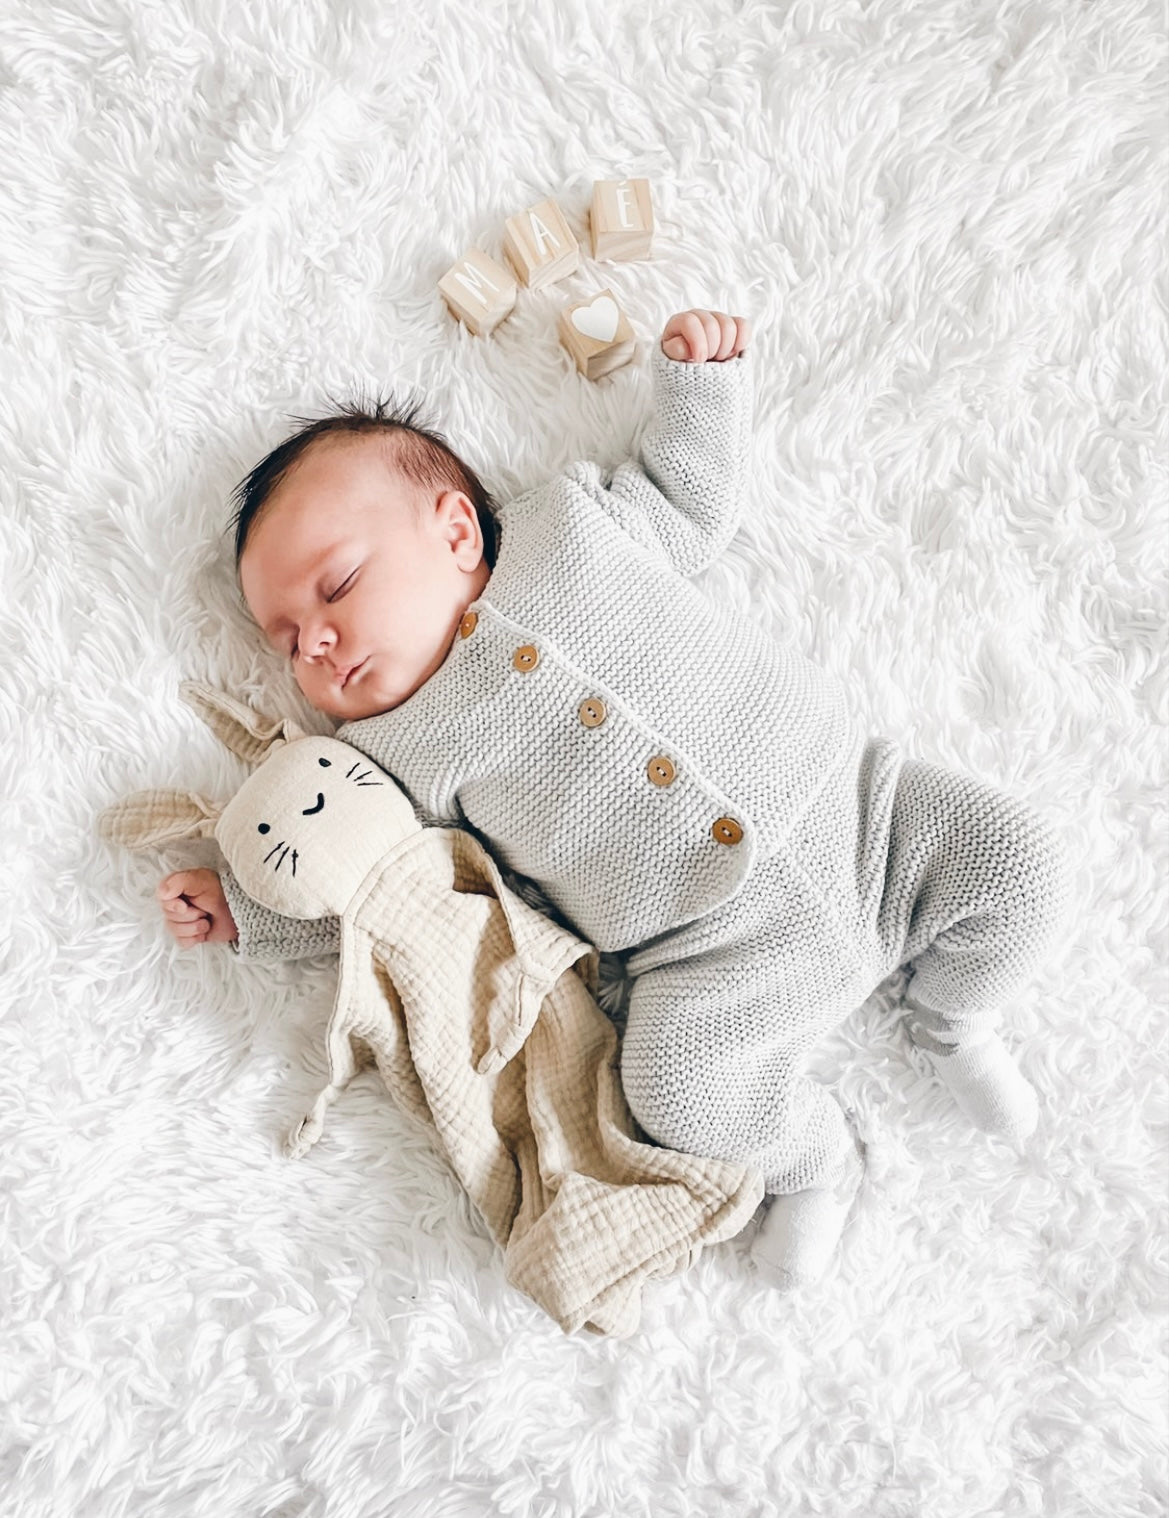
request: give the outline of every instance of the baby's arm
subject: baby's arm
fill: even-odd
[[[244,891],[229,868],[224,867],[221,883],[239,933],[235,948],[240,958],[251,961],[289,960],[340,953],[340,923],[336,916],[306,919],[288,917],[258,903]]]
[[[252,960],[296,959],[339,952],[339,923],[336,917],[307,920],[289,918],[264,907],[245,894],[228,868],[221,878],[207,868],[170,874],[157,889],[169,931],[181,947],[218,942],[230,942],[241,959]]]
[[[671,317],[651,355],[654,407],[633,457],[618,466],[607,486],[596,463],[578,462],[567,471],[634,539],[663,551],[680,573],[692,575],[716,558],[733,536],[741,514],[749,453],[753,390],[747,345],[749,334],[746,319],[695,309]]]

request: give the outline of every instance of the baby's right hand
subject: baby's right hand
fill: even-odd
[[[235,941],[239,934],[217,874],[210,869],[195,869],[171,874],[160,883],[157,891],[168,928],[181,948],[200,944]]]

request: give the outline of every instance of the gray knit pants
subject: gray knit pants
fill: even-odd
[[[881,980],[901,965],[911,968],[907,997],[937,1015],[933,1027],[960,1033],[995,1023],[1000,1008],[1036,970],[1066,910],[1068,868],[1061,842],[1029,806],[987,785],[935,765],[903,758],[895,743],[879,739],[868,742],[851,779],[830,787],[781,853],[759,865],[738,895],[713,912],[629,952],[625,968],[632,981],[620,1072],[630,1109],[651,1139],[682,1151],[750,1162],[763,1173],[768,1192],[787,1193],[831,1182],[855,1146],[840,1108],[825,1087],[801,1073],[810,1048],[863,1002]]]

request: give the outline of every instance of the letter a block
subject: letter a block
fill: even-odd
[[[593,258],[609,260],[629,260],[647,258],[651,254],[654,222],[649,182],[645,177],[619,181],[595,181],[590,211],[590,238]]]
[[[580,262],[580,247],[558,204],[549,198],[506,220],[503,241],[504,253],[520,281],[533,290],[540,289],[576,271]]]
[[[472,249],[439,280],[438,286],[452,312],[477,336],[487,335],[511,312],[517,299],[517,285],[510,272],[500,264],[477,249]]]
[[[590,299],[572,303],[562,311],[557,325],[561,343],[572,356],[582,374],[593,382],[632,360],[636,346],[634,331],[619,306],[611,290],[606,289]]]

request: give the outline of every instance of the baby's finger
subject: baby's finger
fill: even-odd
[[[157,894],[160,900],[166,901],[180,897],[195,886],[197,878],[197,872],[191,871],[179,871],[166,876],[159,884],[157,888]]]
[[[735,318],[721,312],[712,313],[719,324],[719,337],[711,352],[711,358],[716,361],[722,361],[728,358],[736,351],[735,347],[738,331]]]
[[[177,922],[187,922],[205,918],[207,914],[185,898],[180,897],[163,901],[162,910],[169,920]]]
[[[712,328],[717,336],[717,324],[710,313],[694,309],[681,314],[676,320],[687,345],[689,363],[704,363],[709,355]]]
[[[174,939],[182,949],[206,942],[211,925],[204,919],[200,923],[188,925],[179,925],[172,930]]]
[[[708,361],[716,357],[722,338],[722,330],[718,313],[706,310],[698,310],[696,314],[701,325],[703,336],[703,344],[701,350],[701,361]]]

